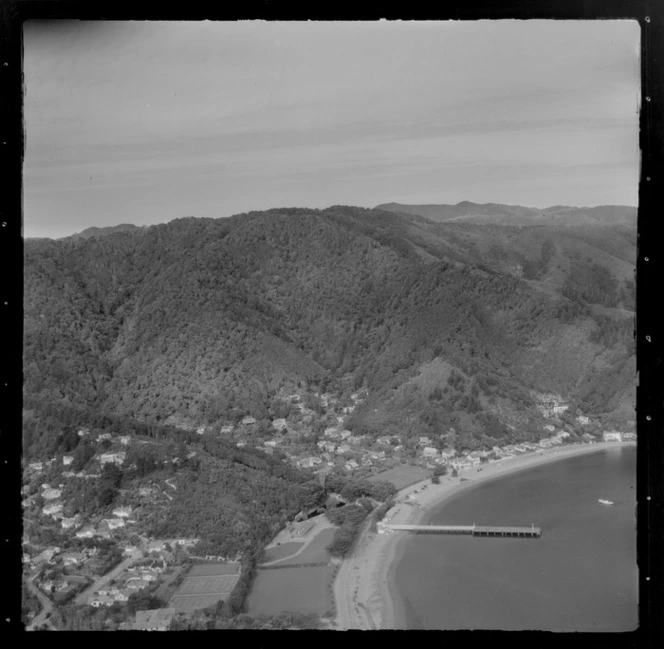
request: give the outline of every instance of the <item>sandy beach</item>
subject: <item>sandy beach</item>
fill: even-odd
[[[388,579],[389,569],[398,554],[399,541],[404,538],[402,533],[381,534],[371,532],[367,524],[362,532],[352,555],[342,562],[334,586],[337,614],[334,625],[338,629],[386,629],[403,628],[403,622],[392,601]],[[575,456],[597,452],[614,447],[618,448],[630,444],[617,442],[580,444],[544,449],[515,457],[462,470],[457,477],[443,476],[439,485],[432,484],[430,478],[400,490],[395,498],[396,504],[385,516],[384,522],[392,524],[417,524],[431,509],[463,491],[480,483],[533,467]]]

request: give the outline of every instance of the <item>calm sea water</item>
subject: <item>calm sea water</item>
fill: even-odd
[[[401,541],[391,579],[397,594],[398,621],[404,629],[488,629],[574,631],[627,631],[638,626],[638,574],[636,562],[636,449],[632,447],[610,449],[537,467],[476,486],[432,511],[425,522],[433,524],[537,525],[543,529],[541,539],[476,538],[463,536],[411,535]],[[616,503],[612,506],[598,504],[599,497]]]

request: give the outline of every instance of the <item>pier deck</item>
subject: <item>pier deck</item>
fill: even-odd
[[[541,536],[541,528],[533,526],[529,527],[484,526],[470,525],[463,526],[419,525],[395,525],[383,524],[382,527],[388,531],[402,531],[419,533],[442,534],[462,534],[480,537],[509,537],[536,538]]]

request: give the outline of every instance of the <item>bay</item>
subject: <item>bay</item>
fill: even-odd
[[[543,535],[540,539],[479,538],[463,536],[409,535],[401,540],[390,580],[401,627],[413,629],[478,629],[580,631],[632,631],[638,626],[638,573],[636,559],[636,447],[619,447],[540,466],[476,485],[432,510],[422,522],[432,524],[541,526]],[[601,505],[597,499],[613,500],[614,506]]]

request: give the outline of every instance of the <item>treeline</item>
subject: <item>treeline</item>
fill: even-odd
[[[352,548],[358,535],[364,521],[374,508],[373,501],[366,499],[360,499],[357,504],[347,505],[341,508],[326,512],[326,517],[334,524],[338,527],[331,542],[327,547],[328,552],[333,556],[338,557],[344,557]]]

